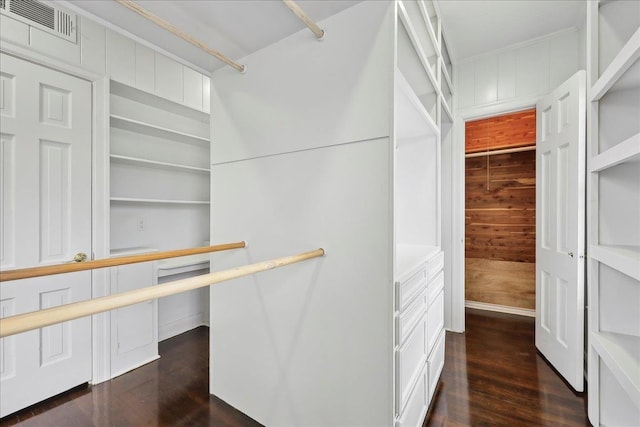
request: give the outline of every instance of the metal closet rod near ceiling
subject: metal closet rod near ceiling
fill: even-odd
[[[206,52],[240,72],[246,72],[246,66],[235,62],[218,51],[206,45],[202,42],[176,27],[172,24],[145,9],[133,1],[129,0],[115,0],[115,1],[140,15],[164,29],[179,37]]]
[[[323,39],[326,32],[322,29],[313,21],[310,18],[298,5],[294,0],[282,0],[285,5],[301,20],[305,23],[310,30],[312,31],[319,40]]]

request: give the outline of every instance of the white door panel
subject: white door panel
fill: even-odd
[[[580,71],[537,104],[537,138],[536,171],[537,186],[536,203],[538,236],[536,243],[536,346],[555,368],[560,372],[576,391],[582,391],[584,386],[584,277],[585,227],[585,126],[586,111],[585,73]]]
[[[0,91],[1,148],[0,175],[2,227],[0,268],[4,270],[37,266],[70,261],[77,252],[91,253],[91,83],[6,55],[0,57],[1,70]],[[91,374],[91,318],[84,318],[0,339],[0,417],[88,381]],[[91,274],[89,271],[0,283],[0,313],[3,317],[37,310],[91,298]]]

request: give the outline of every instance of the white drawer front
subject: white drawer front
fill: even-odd
[[[396,404],[397,410],[400,412],[407,402],[416,379],[423,372],[425,364],[427,360],[426,332],[426,320],[423,316],[416,326],[410,333],[407,339],[398,349],[396,355],[396,391],[397,389]]]
[[[429,278],[430,280],[434,277],[443,269],[444,265],[444,252],[439,252],[438,254],[429,260]]]
[[[428,363],[429,394],[429,402],[430,402],[436,389],[440,375],[444,366],[445,346],[445,332],[442,331],[433,350],[430,355]]]
[[[439,293],[443,290],[444,286],[444,272],[441,271],[436,277],[429,282],[428,287],[428,306],[432,305],[436,299]]]
[[[411,394],[407,404],[396,422],[396,427],[420,427],[422,424],[428,408],[427,401],[428,386],[426,368],[421,374],[416,385]]]
[[[434,302],[429,307],[427,313],[427,324],[428,328],[427,337],[427,347],[430,351],[433,347],[438,336],[444,325],[444,317],[443,290],[436,297]]]
[[[402,282],[396,282],[396,310],[403,310],[407,307],[409,303],[420,291],[426,287],[426,266],[422,268],[415,274],[408,279]]]
[[[427,310],[427,292],[423,291],[414,301],[410,303],[408,307],[396,317],[396,345],[402,345],[406,340],[409,333],[413,328],[417,322],[423,318]]]

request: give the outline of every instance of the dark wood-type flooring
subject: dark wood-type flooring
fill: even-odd
[[[466,333],[460,334],[447,332],[446,343],[446,360],[438,390],[423,427],[451,426],[560,427],[589,426],[586,411],[587,398],[586,393],[575,393],[550,366],[536,350],[534,332],[535,322],[533,318],[466,309]]]
[[[554,426],[589,426],[586,417],[586,395],[573,393],[534,349],[534,319],[472,310],[467,310],[466,334],[447,333],[445,366],[439,387],[423,427],[448,426]],[[0,420],[0,427],[13,425],[53,427],[94,426],[205,426],[252,427],[261,425],[208,393],[208,329],[202,327],[160,343],[160,359],[108,382],[89,387],[83,386]]]

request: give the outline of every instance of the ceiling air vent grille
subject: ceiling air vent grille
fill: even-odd
[[[75,43],[77,39],[76,34],[77,26],[76,24],[77,16],[56,5],[49,1],[27,0],[1,0],[0,9],[2,13],[13,18],[24,22],[32,26],[51,33]]]

